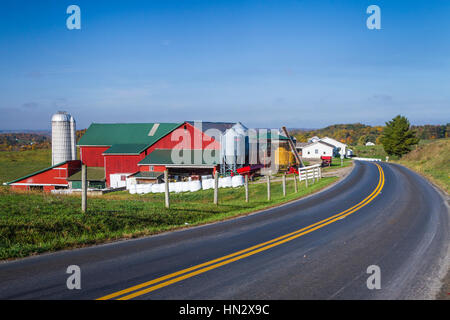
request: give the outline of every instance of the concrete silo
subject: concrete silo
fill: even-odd
[[[52,116],[52,165],[56,165],[56,164],[70,160],[76,160],[76,130],[75,121],[73,117],[66,112],[59,111]]]

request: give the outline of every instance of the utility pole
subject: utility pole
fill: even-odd
[[[283,196],[286,197],[286,173],[284,173],[282,177],[282,184],[283,192]]]
[[[267,196],[269,202],[271,199],[271,192],[270,179],[270,175],[268,175],[266,176],[267,182]]]

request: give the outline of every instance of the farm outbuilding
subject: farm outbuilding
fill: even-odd
[[[320,140],[315,142],[307,144],[301,147],[301,153],[303,158],[318,159],[319,159],[323,156],[333,156],[335,152],[335,147],[332,145],[322,141],[323,140]]]
[[[186,122],[182,123],[151,123],[129,124],[92,124],[78,143],[82,162],[89,166],[99,166],[104,167],[107,187],[122,187],[126,185],[126,179],[140,171],[146,171],[159,172],[164,171],[164,167],[157,164],[141,168],[139,163],[156,150],[167,150],[180,149],[191,150],[195,148],[199,150],[209,149],[220,150],[220,142],[204,133],[209,129],[214,128],[221,132],[234,125],[225,123],[203,123],[201,128],[195,127],[193,122]],[[192,166],[183,165],[178,167],[188,167],[187,172],[196,172]],[[153,158],[160,156],[157,151]]]
[[[104,168],[100,167],[87,167],[87,182],[88,188],[97,189],[102,189],[106,188],[106,182]],[[81,189],[82,185],[82,181],[81,170],[80,170],[68,178],[71,189]]]
[[[41,170],[28,175],[6,183],[14,189],[23,190],[36,190],[49,191],[57,189],[69,189],[69,177],[81,169],[81,161],[77,160],[69,160]]]

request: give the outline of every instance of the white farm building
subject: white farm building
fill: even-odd
[[[309,144],[307,144],[301,147],[301,153],[303,158],[309,158],[314,159],[312,158],[320,159],[322,155],[323,156],[333,156],[335,151],[335,147],[332,145],[327,143],[320,140]]]
[[[335,147],[336,147],[338,154],[341,155],[347,156],[348,155],[347,151],[348,147],[347,144],[340,142],[332,138],[326,137],[323,138],[319,140],[326,143],[327,143]]]

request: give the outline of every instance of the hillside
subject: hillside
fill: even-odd
[[[45,168],[51,165],[51,149],[35,149],[37,150],[15,151],[4,151],[0,152],[0,186],[4,183]]]
[[[46,131],[38,132],[4,132],[0,131],[0,151],[21,151],[41,149],[51,149],[51,132],[44,132]],[[77,142],[81,137],[86,131],[86,128],[81,130],[77,130],[76,134],[77,136]]]
[[[421,144],[414,150],[402,157],[402,159],[397,162],[410,168],[420,173],[439,186],[448,193],[450,192],[450,160],[449,162],[450,154],[450,138],[440,139],[429,142],[425,144]]]
[[[381,137],[384,127],[385,126],[371,126],[358,123],[353,124],[338,124],[325,127],[325,128],[312,130],[292,129],[290,134],[294,135],[299,142],[305,142],[310,138],[314,136],[324,137],[327,136],[335,139],[349,145],[363,145],[369,141],[377,144],[380,144],[379,138]],[[410,126],[415,131],[418,138],[423,139],[437,139],[450,137],[450,123],[443,125],[436,125]]]

